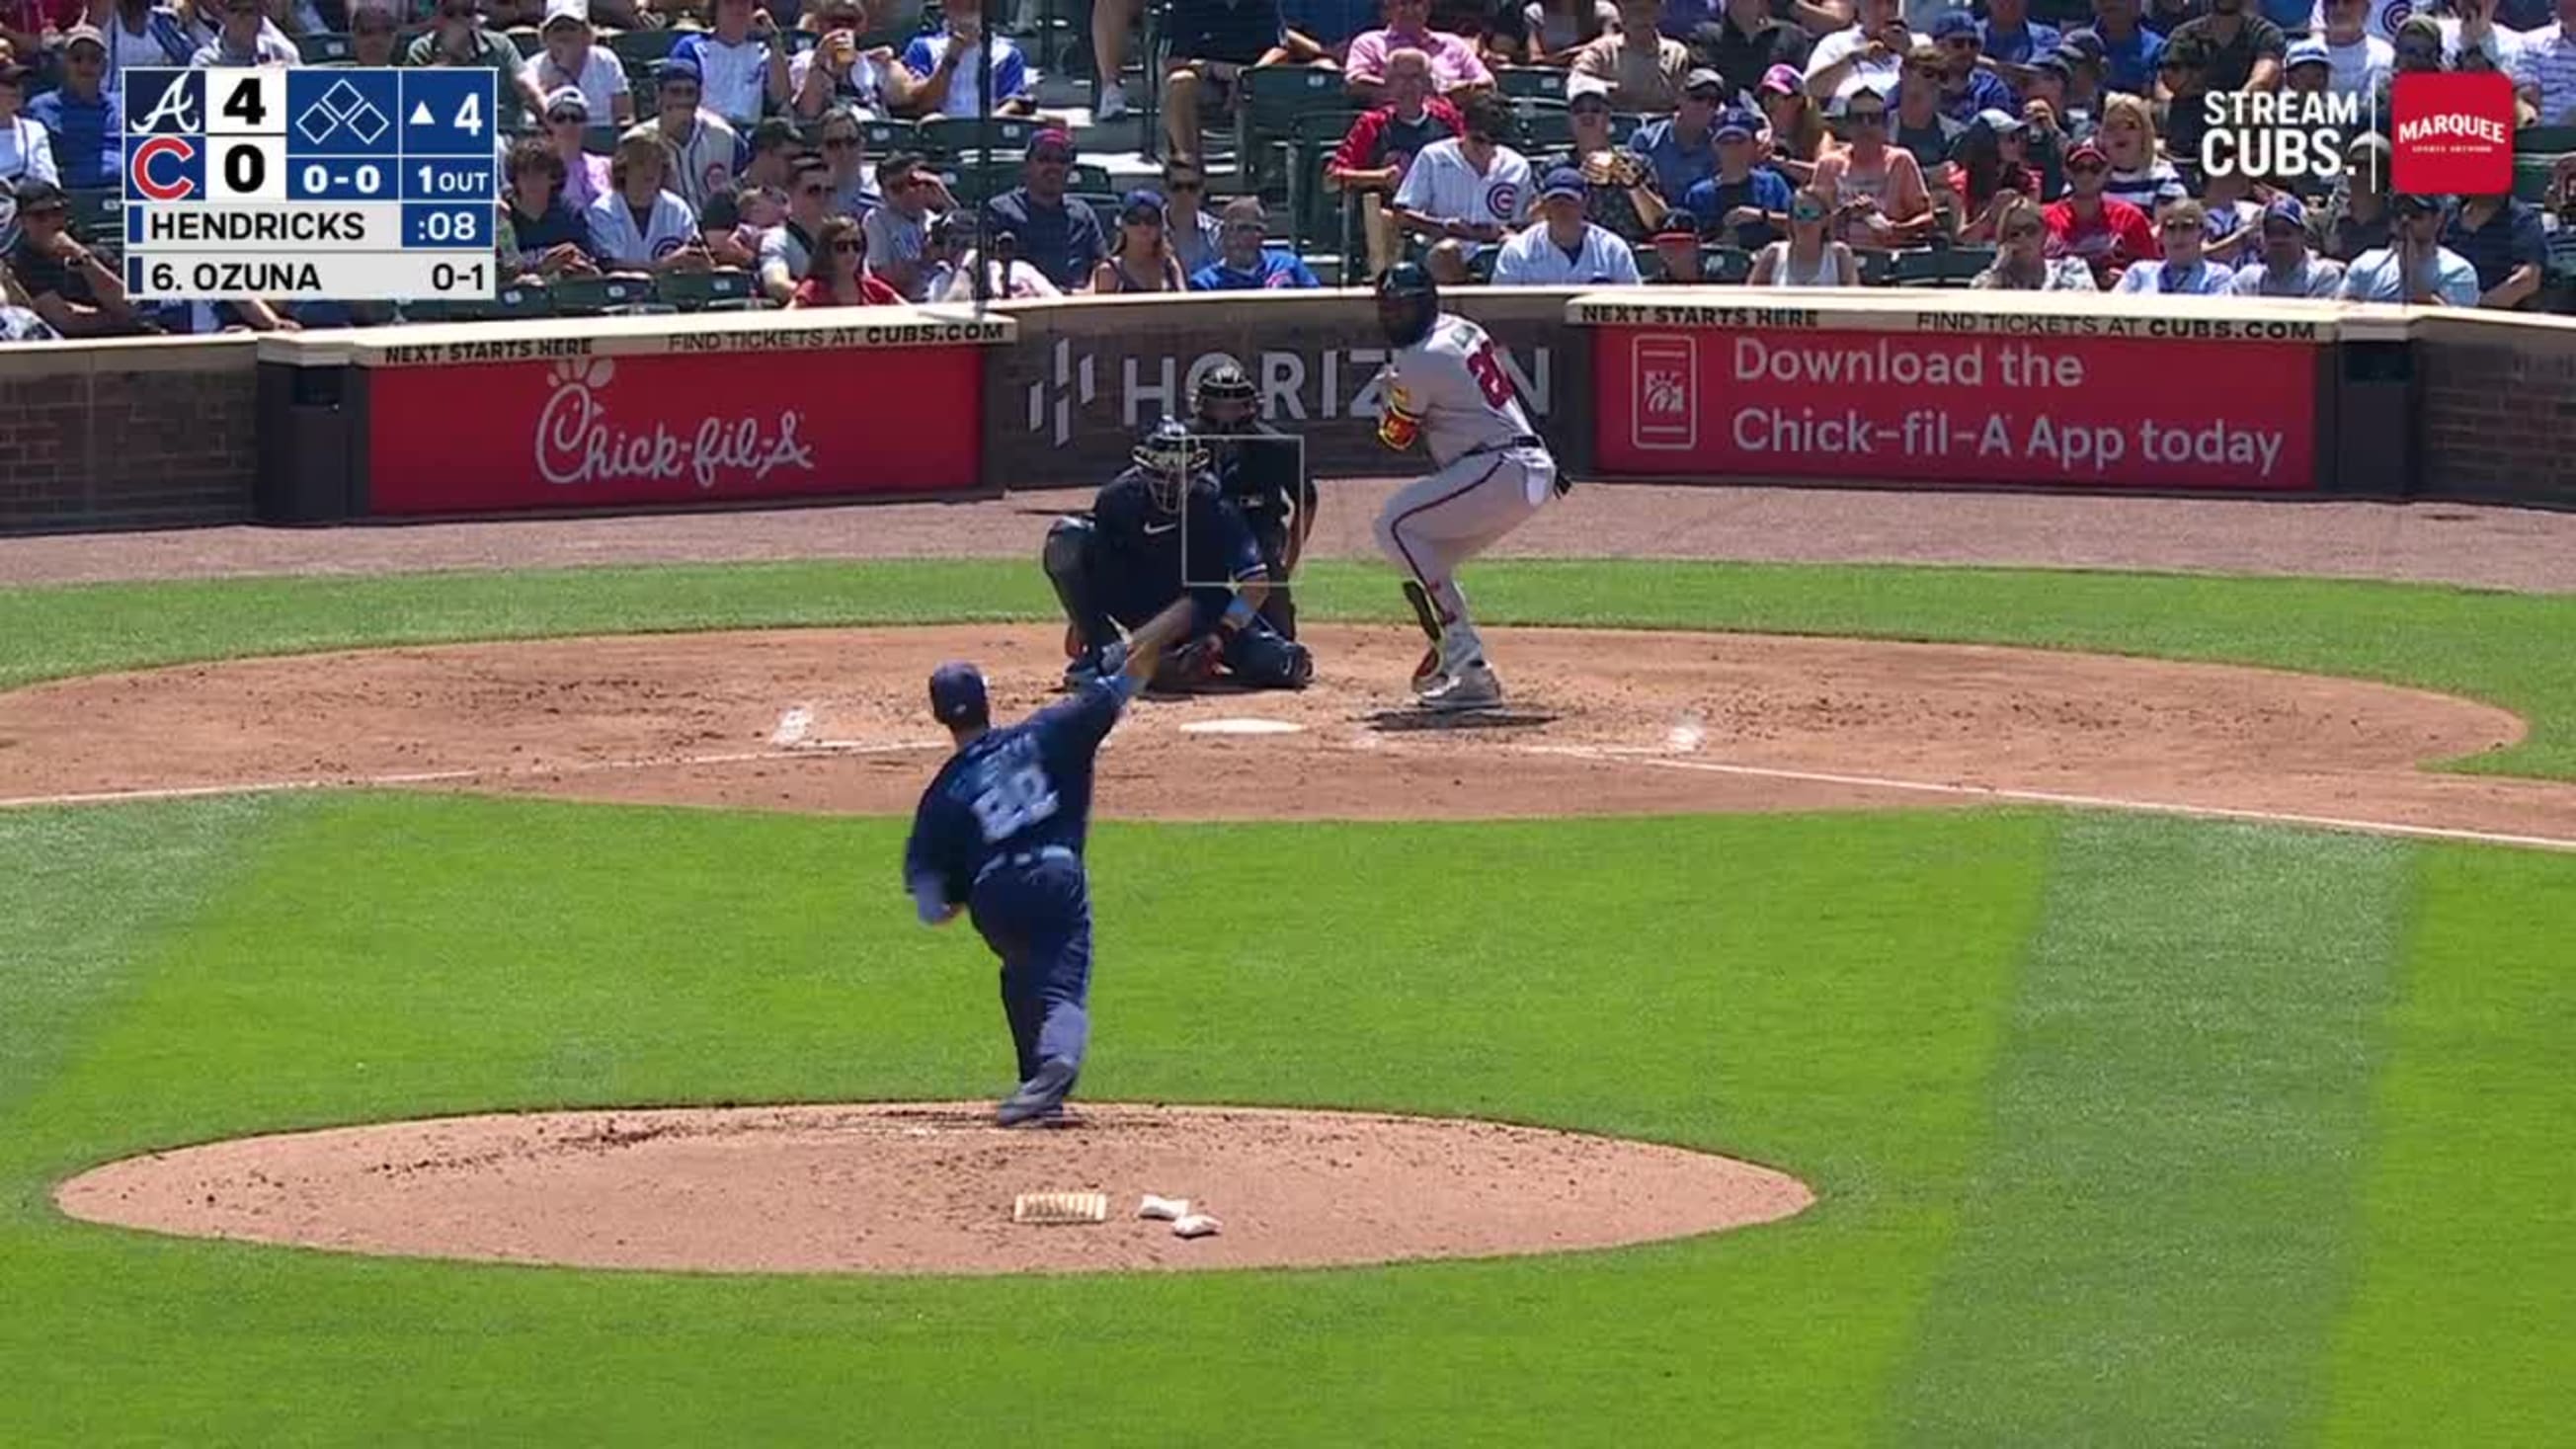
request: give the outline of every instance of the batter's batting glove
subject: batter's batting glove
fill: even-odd
[[[1382,409],[1377,435],[1380,442],[1391,451],[1401,452],[1409,450],[1418,439],[1421,419],[1389,403]]]

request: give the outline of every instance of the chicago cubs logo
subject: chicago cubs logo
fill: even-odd
[[[1490,214],[1499,220],[1509,222],[1519,215],[1518,203],[1519,193],[1517,185],[1508,181],[1493,183],[1486,192],[1486,205]]]
[[[2378,12],[2376,32],[2385,38],[2393,38],[2398,30],[2414,11],[2412,0],[2388,0]]]
[[[188,140],[179,136],[159,135],[148,138],[133,148],[129,158],[132,187],[143,199],[154,202],[168,202],[186,199],[197,190],[196,180],[190,173],[189,164],[197,158],[196,147]]]

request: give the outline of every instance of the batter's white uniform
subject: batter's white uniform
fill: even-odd
[[[1481,325],[1444,312],[1420,341],[1395,353],[1381,378],[1384,403],[1420,420],[1420,433],[1439,470],[1404,487],[1390,500],[1376,522],[1376,536],[1387,556],[1423,583],[1444,622],[1439,669],[1445,674],[1484,654],[1453,571],[1528,520],[1556,494],[1557,465],[1524,411],[1495,343]]]

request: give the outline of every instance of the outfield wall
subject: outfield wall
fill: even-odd
[[[1375,373],[1385,354],[1365,292],[1053,300],[966,311],[719,314],[422,326],[354,332],[16,345],[0,350],[0,532],[711,506],[864,498],[963,497],[1107,478],[1151,419],[1184,409],[1191,383],[1223,359],[1247,369],[1274,421],[1303,434],[1319,475],[1383,474],[1403,466],[1374,442]],[[1927,291],[1818,292],[1650,288],[1621,292],[1461,289],[1452,304],[1494,332],[1506,374],[1578,477],[2466,499],[2576,507],[2576,321],[2439,309]]]

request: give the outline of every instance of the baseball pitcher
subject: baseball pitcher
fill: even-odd
[[[1004,1127],[1056,1117],[1079,1075],[1087,1049],[1092,925],[1083,857],[1097,751],[1162,649],[1194,627],[1195,606],[1184,599],[1174,603],[1108,652],[1103,676],[1077,694],[1014,725],[993,728],[985,680],[972,663],[945,663],[929,679],[931,712],[951,733],[957,749],[924,791],[905,852],[904,873],[921,922],[937,927],[965,911],[1000,963],[1000,993],[1016,1057],[1018,1089],[996,1109]]]

